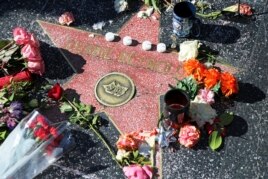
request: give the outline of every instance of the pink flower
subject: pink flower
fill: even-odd
[[[23,28],[19,27],[18,27],[14,29],[13,32],[14,42],[15,40],[16,44],[21,45],[27,44],[30,40],[30,38],[31,38],[29,33]]]
[[[42,61],[41,55],[39,49],[36,47],[32,45],[28,44],[26,44],[21,50],[21,52],[23,56],[23,57],[28,59],[28,61]]]
[[[28,70],[32,73],[38,74],[41,75],[45,72],[45,66],[43,61],[28,61]]]
[[[39,47],[40,45],[38,39],[32,34],[30,34],[30,39],[29,44],[35,47]]]
[[[198,141],[200,137],[200,131],[196,128],[198,127],[188,124],[186,124],[182,126],[179,133],[179,140],[180,144],[186,146],[184,147],[190,148],[194,146]]]
[[[153,171],[151,167],[146,165],[141,167],[142,166],[136,165],[129,165],[131,166],[127,166],[123,168],[123,170],[125,174],[128,179],[151,179],[153,174],[152,171],[153,173]]]
[[[66,12],[62,14],[59,18],[59,23],[62,25],[68,25],[68,26],[72,23],[74,22],[74,17],[72,13],[70,12]]]
[[[206,89],[200,89],[197,96],[196,96],[198,99],[203,101],[209,104],[211,104],[215,102],[214,99],[214,92],[210,90],[205,88]]]

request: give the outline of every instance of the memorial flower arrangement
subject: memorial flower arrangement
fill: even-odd
[[[202,133],[201,131],[205,131],[209,137],[208,141],[209,147],[213,150],[218,149],[222,143],[222,138],[226,136],[226,126],[230,125],[233,119],[233,114],[226,112],[222,114],[217,114],[217,111],[213,107],[213,105],[216,101],[216,96],[224,96],[226,99],[238,93],[238,85],[237,80],[233,75],[228,72],[223,72],[218,68],[211,65],[207,66],[194,58],[184,61],[183,66],[186,76],[184,79],[178,81],[176,85],[171,87],[180,89],[186,92],[189,96],[191,101],[190,102],[189,112],[183,122],[179,122],[177,123],[164,116],[160,120],[158,141],[161,147],[166,147],[170,145],[170,143],[179,143],[188,148],[194,147],[198,142]]]

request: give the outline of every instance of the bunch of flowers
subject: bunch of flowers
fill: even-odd
[[[222,95],[226,97],[230,97],[233,95],[238,93],[238,84],[236,78],[231,74],[227,72],[221,72],[220,69],[213,67],[207,67],[196,59],[191,59],[184,62],[183,67],[187,76],[183,79],[178,81],[175,87],[184,91],[188,94],[191,100],[190,102],[189,113],[182,123],[176,124],[167,117],[165,115],[160,122],[160,130],[158,138],[161,147],[167,147],[171,143],[177,142],[188,148],[194,147],[198,142],[201,135],[201,131],[205,126],[206,131],[209,136],[209,145],[212,150],[214,150],[220,147],[222,143],[222,137],[225,137],[226,133],[226,127],[233,121],[233,114],[227,112],[221,115],[218,115],[216,110],[212,106],[215,102],[215,95]]]
[[[24,118],[8,137],[0,147],[0,158],[1,166],[0,173],[1,177],[6,178],[32,178],[45,169],[54,161],[60,157],[66,150],[73,146],[73,141],[68,132],[67,128],[68,124],[66,122],[54,123],[50,122],[42,115],[38,111],[34,111]]]
[[[151,179],[153,176],[153,170],[152,166],[153,166],[152,160],[153,154],[153,150],[155,143],[155,137],[157,133],[157,131],[155,130],[151,132],[139,131],[141,132],[134,132],[121,135],[118,140],[116,144],[116,145],[118,149],[116,157],[116,160],[123,166],[123,170],[125,174],[126,177],[130,179],[133,178],[138,178]]]
[[[24,28],[18,27],[13,30],[13,35],[15,43],[20,46],[21,50],[21,53],[23,57],[26,61],[28,70],[32,73],[35,73],[41,75],[45,72],[45,67],[44,62],[41,56],[40,49],[39,50],[40,45],[39,42],[33,34],[27,32]]]
[[[1,67],[0,82],[0,89],[8,85],[13,81],[17,82],[24,81],[31,81],[31,73],[42,75],[45,71],[45,67],[44,62],[41,56],[39,46],[40,48],[39,42],[34,35],[28,32],[24,28],[18,27],[13,30],[13,40],[0,40],[0,63]]]

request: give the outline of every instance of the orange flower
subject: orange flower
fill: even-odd
[[[236,78],[231,74],[227,72],[225,72],[221,74],[221,90],[223,94],[227,97],[232,95],[233,94],[238,93],[238,86]]]
[[[204,82],[206,88],[210,89],[216,85],[220,79],[220,73],[217,69],[213,68],[206,71],[208,72],[205,73],[205,77]]]
[[[191,59],[187,61],[183,64],[184,71],[185,70],[187,75],[189,75],[193,73],[200,65],[200,62],[198,60],[194,59]]]
[[[121,135],[116,144],[118,149],[123,149],[127,151],[132,151],[137,150],[141,141],[134,136],[136,135],[134,135],[130,133],[130,134]]]
[[[207,70],[205,66],[204,65],[200,63],[193,73],[193,76],[196,81],[200,83],[204,82],[202,81],[204,78]]]

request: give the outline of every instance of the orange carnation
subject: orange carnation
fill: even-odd
[[[220,79],[221,75],[220,73],[217,69],[213,68],[206,71],[208,72],[205,73],[205,77],[204,82],[206,88],[210,89],[216,85]]]
[[[191,75],[200,65],[200,62],[198,60],[194,59],[191,59],[187,61],[183,64],[183,67],[187,75]]]
[[[123,149],[127,151],[132,151],[137,150],[141,141],[142,140],[139,140],[135,134],[133,136],[133,133],[128,134],[122,135],[121,135],[116,144],[118,149]]]
[[[238,93],[238,86],[236,78],[231,74],[227,72],[225,72],[221,74],[221,90],[223,94],[227,97],[232,95],[233,94]]]
[[[204,65],[200,63],[198,67],[197,67],[193,73],[193,76],[196,81],[202,83],[202,81],[204,78],[207,70],[205,66]]]

